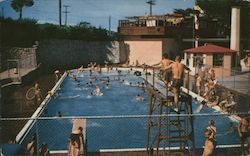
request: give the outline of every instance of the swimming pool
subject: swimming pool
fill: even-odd
[[[65,78],[61,85],[61,89],[57,91],[57,97],[50,100],[46,108],[41,115],[47,117],[55,117],[57,112],[60,112],[64,118],[49,119],[38,119],[25,138],[23,144],[25,145],[30,138],[32,134],[37,133],[38,137],[38,143],[47,142],[48,146],[51,150],[66,150],[73,123],[70,116],[76,117],[81,116],[87,117],[87,131],[88,151],[97,151],[101,149],[116,149],[139,148],[145,148],[147,137],[147,117],[145,117],[148,113],[148,101],[147,92],[144,87],[137,85],[144,81],[141,77],[134,75],[134,71],[128,72],[128,68],[120,71],[113,70],[108,73],[104,71],[100,74],[94,71],[91,77],[89,71],[84,71],[83,73],[77,74],[76,71],[72,71],[71,75],[77,75],[78,81],[73,80],[70,76]],[[219,114],[214,109],[204,108],[199,116],[195,116],[194,124],[196,147],[202,147],[205,141],[204,132],[208,124],[211,119],[215,121],[217,129],[217,135],[218,145],[239,144],[238,137],[235,129],[228,127],[229,123],[232,123],[234,127],[236,123],[232,122],[227,116],[210,116],[206,115],[202,116],[202,113],[207,114]],[[92,94],[97,84],[100,88],[104,96],[96,96]],[[144,99],[140,102],[136,102],[135,98],[138,93]],[[193,102],[193,111],[199,106]],[[106,87],[108,76],[110,80],[110,85]]]

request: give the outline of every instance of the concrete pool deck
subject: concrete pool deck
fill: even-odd
[[[36,66],[38,67],[32,68],[20,68],[19,71],[15,71],[17,70],[13,68],[13,69],[6,70],[0,73],[0,77],[1,85],[2,88],[10,85],[18,85],[22,84],[22,78],[32,72],[38,69],[40,65]]]

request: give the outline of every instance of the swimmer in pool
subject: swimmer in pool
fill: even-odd
[[[143,97],[138,94],[137,94],[136,98],[135,98],[137,102],[139,102],[143,101]]]
[[[105,80],[101,79],[100,78],[100,83],[103,84],[105,83]]]
[[[110,84],[108,83],[107,82],[105,88],[108,89],[110,88]]]
[[[100,89],[98,85],[96,85],[96,87],[95,92],[97,96],[102,96],[103,94]]]
[[[107,82],[110,86],[111,82],[111,81],[109,77],[107,78]]]
[[[59,110],[56,114],[56,117],[62,117],[62,115],[60,111]]]

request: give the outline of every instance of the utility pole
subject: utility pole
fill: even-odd
[[[150,1],[145,2],[149,4],[150,8],[150,16],[152,16],[152,6],[155,5],[156,5],[155,0],[148,0]]]
[[[109,35],[111,35],[111,16],[109,16]]]
[[[59,25],[60,27],[62,23],[61,22],[61,11],[62,13],[61,8],[62,5],[61,0],[59,0]]]
[[[66,11],[68,10],[66,9],[71,6],[67,5],[63,5],[65,9],[66,10],[62,13],[65,13],[65,26],[67,26],[67,14],[71,12]]]
[[[1,8],[1,14],[2,12],[1,16],[4,20],[4,7]]]
[[[199,45],[199,36],[200,38],[199,34],[200,36],[199,32],[200,18],[200,14],[203,14],[204,12],[197,3],[197,1],[193,9],[194,11],[194,33],[195,43],[195,47],[198,47]]]

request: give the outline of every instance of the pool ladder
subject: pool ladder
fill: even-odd
[[[186,155],[187,151],[191,155],[194,151],[195,147],[194,134],[194,129],[192,112],[192,103],[191,96],[187,94],[182,93],[179,99],[179,110],[177,113],[174,109],[174,97],[170,95],[166,84],[166,95],[164,95],[159,91],[155,88],[154,83],[155,83],[154,76],[154,69],[153,71],[153,84],[148,87],[149,100],[148,105],[148,115],[149,115],[147,124],[148,128],[147,141],[146,148],[147,152],[147,156],[160,155],[172,155],[170,154],[179,155]],[[180,148],[174,150],[171,148],[173,145]]]

